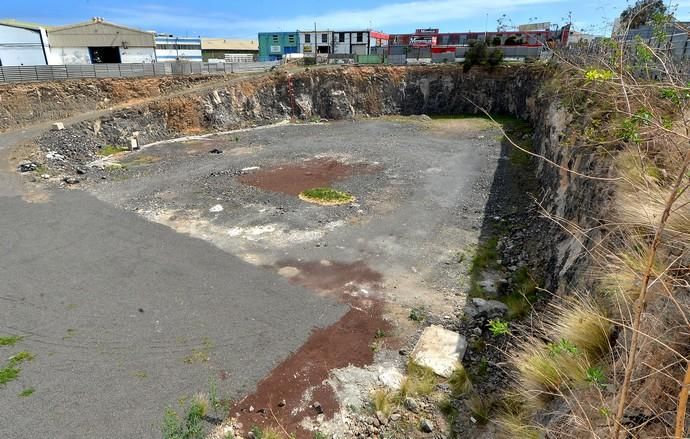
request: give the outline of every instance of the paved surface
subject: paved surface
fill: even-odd
[[[312,327],[333,324],[346,310],[326,295],[316,295],[287,281],[294,278],[320,292],[357,287],[350,282],[365,272],[381,273],[380,292],[401,307],[424,305],[452,313],[454,304],[463,298],[457,252],[476,241],[488,192],[500,153],[497,132],[484,124],[461,121],[427,125],[414,122],[374,121],[279,127],[208,140],[156,146],[121,158],[127,169],[113,171],[108,181],[92,181],[79,185],[89,191],[53,189],[44,202],[25,202],[22,191],[15,174],[0,173],[4,185],[0,197],[0,242],[4,251],[0,274],[0,332],[27,336],[14,347],[0,347],[0,359],[26,349],[37,357],[22,366],[21,377],[0,390],[0,438],[136,438],[157,437],[164,408],[207,388],[213,378],[223,397],[238,397],[252,391],[258,380],[305,341]],[[263,168],[322,157],[378,166],[380,170],[333,182],[334,186],[354,193],[357,204],[328,208],[307,204],[290,195],[266,191],[240,183],[236,177],[247,167]],[[39,133],[41,128],[0,137],[5,146]],[[36,390],[29,398],[17,395],[30,386]],[[209,212],[216,203],[223,206],[223,212]],[[224,150],[223,154],[208,154],[214,146]]]
[[[1,172],[3,187],[0,198],[0,244],[3,254],[0,270],[0,335],[22,335],[27,337],[14,347],[0,347],[1,361],[21,350],[32,352],[36,359],[22,365],[21,376],[0,389],[0,438],[138,438],[157,437],[164,408],[198,392],[207,391],[211,380],[215,381],[221,397],[237,397],[252,390],[257,381],[306,340],[313,327],[333,324],[345,311],[345,307],[290,284],[279,276],[246,263],[201,240],[191,238],[100,201],[84,192],[64,190],[49,193],[46,202],[27,203],[23,198],[15,175]],[[39,132],[41,128],[0,136],[0,150]],[[25,388],[35,388],[35,393],[28,397],[17,396]]]
[[[179,143],[158,145],[119,159],[128,169],[115,171],[107,181],[95,180],[88,188],[101,199],[183,232],[205,239],[253,264],[270,267],[288,275],[307,270],[310,264],[326,261],[343,264],[361,263],[384,276],[380,292],[403,307],[421,306],[434,307],[439,314],[453,314],[453,299],[464,292],[464,279],[459,277],[458,253],[477,240],[489,191],[500,153],[499,132],[481,119],[458,119],[421,122],[415,119],[396,118],[356,122],[346,121],[312,125],[291,125]],[[299,168],[326,160],[336,160],[369,170],[332,182],[333,187],[350,192],[358,199],[352,205],[324,207],[303,202],[294,195],[263,190],[242,183],[240,175],[258,173],[278,167],[286,174],[291,164]],[[314,179],[322,169],[316,169],[303,175],[305,180]],[[224,209],[220,212],[209,211],[217,203]],[[215,148],[223,150],[223,154],[208,153]]]

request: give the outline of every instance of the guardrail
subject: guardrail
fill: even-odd
[[[19,66],[8,66],[0,67],[0,83],[64,80],[69,79],[92,78],[150,77],[156,76],[206,74],[219,74],[263,72],[281,64],[278,60],[271,62],[228,63],[179,62],[165,63],[113,64],[59,65]]]

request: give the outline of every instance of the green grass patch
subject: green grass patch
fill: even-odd
[[[23,390],[19,394],[20,397],[27,397],[32,395],[35,391],[35,389],[31,387]]]
[[[129,150],[126,148],[113,145],[106,145],[102,147],[101,147],[98,152],[99,155],[105,157]]]
[[[0,346],[12,346],[14,345],[23,339],[23,337],[21,336],[0,336]]]
[[[498,262],[498,252],[497,248],[498,242],[498,237],[493,237],[480,244],[477,248],[471,262],[469,271],[470,279],[470,297],[484,297],[485,294],[479,282],[484,271],[489,270],[495,270],[500,268]]]
[[[9,366],[16,366],[26,361],[30,361],[34,359],[34,355],[29,352],[25,351],[23,351],[18,353],[11,357],[10,358],[8,362]]]
[[[16,379],[19,375],[20,369],[11,365],[8,365],[1,369],[0,370],[0,387]]]
[[[351,202],[355,199],[351,194],[328,187],[320,187],[303,191],[299,195],[300,198],[306,201],[315,202],[321,204],[343,204]]]

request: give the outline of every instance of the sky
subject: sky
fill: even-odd
[[[353,30],[371,28],[390,33],[407,33],[419,28],[440,28],[442,32],[455,32],[495,30],[499,19],[505,15],[504,22],[516,24],[536,22],[567,23],[571,16],[575,29],[601,35],[610,34],[610,25],[627,5],[626,0],[411,0],[349,0],[345,1],[213,0],[0,0],[0,19],[9,18],[51,25],[57,25],[85,21],[98,15],[108,21],[141,29],[186,36],[200,36],[255,39],[258,31],[286,31],[314,29],[314,22],[320,30]],[[690,0],[678,0],[674,5],[677,18],[690,21]]]

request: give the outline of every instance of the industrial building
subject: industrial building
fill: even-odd
[[[259,55],[259,45],[257,41],[251,40],[224,39],[222,38],[201,38],[201,44],[202,56],[204,62],[251,62],[256,60]]]
[[[156,61],[154,34],[107,22],[96,16],[91,21],[63,26],[47,28],[48,42],[48,64],[54,65],[69,64],[114,63],[147,63]]]
[[[312,31],[299,31],[299,44],[300,50],[298,51],[308,56],[315,56],[319,54],[328,54],[333,53],[332,42],[333,35],[331,31],[319,31],[316,30]]]
[[[298,53],[300,48],[300,33],[296,31],[294,32],[263,32],[258,34],[259,46],[259,61],[270,61],[281,60],[286,55]]]
[[[202,62],[202,41],[200,37],[182,37],[166,34],[157,34],[155,37],[155,50],[156,60],[160,62],[185,61],[189,61]]]
[[[47,39],[46,29],[36,24],[17,21],[13,20],[0,21],[0,66],[46,65],[48,62],[44,43]]]
[[[332,53],[337,54],[370,55],[372,47],[379,47],[388,45],[388,35],[383,33],[369,30],[360,30],[358,31],[333,31],[332,36],[333,46]]]

